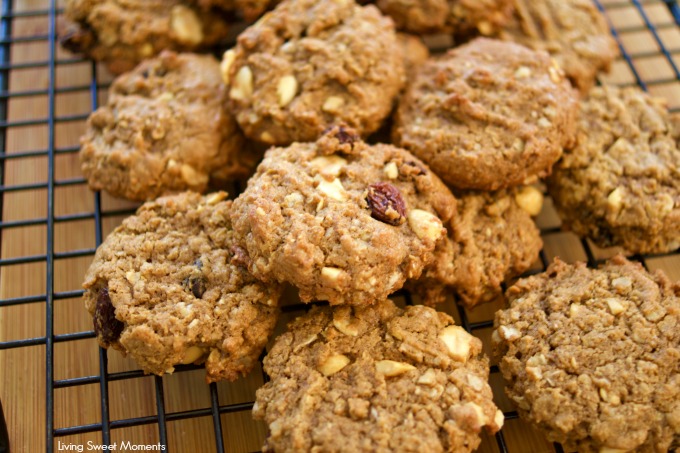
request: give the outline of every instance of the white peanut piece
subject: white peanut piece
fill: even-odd
[[[190,346],[186,351],[184,357],[180,363],[185,365],[190,364],[195,362],[203,356],[207,352],[203,348],[196,346]]]
[[[298,88],[298,82],[294,75],[286,75],[281,78],[278,83],[277,88],[277,93],[279,106],[284,107],[290,103],[294,99],[297,94]]]
[[[520,208],[532,216],[536,216],[541,212],[543,204],[543,195],[539,190],[532,186],[527,186],[520,189],[515,195],[515,199]]]
[[[324,102],[322,106],[322,110],[330,113],[334,113],[338,111],[344,104],[344,99],[340,97],[336,96],[329,96]]]
[[[236,57],[236,53],[234,49],[228,49],[224,54],[220,66],[221,73],[223,81],[226,85],[229,85],[230,81],[229,73],[234,61]]]
[[[444,232],[443,226],[441,220],[434,215],[426,211],[418,209],[412,209],[408,214],[408,221],[409,225],[416,235],[421,239],[427,239],[432,241],[436,241],[443,236]]]
[[[350,307],[340,307],[334,311],[333,316],[333,324],[336,329],[346,335],[351,336],[357,336],[359,332],[357,322],[352,316],[351,309]]]
[[[439,335],[439,339],[445,344],[450,355],[455,359],[459,361],[466,362],[470,354],[472,336],[460,326],[449,326],[444,328]]]
[[[330,356],[320,365],[318,370],[325,376],[331,376],[336,373],[342,370],[346,366],[350,363],[350,359],[346,356],[342,354],[335,354]]]
[[[347,161],[343,158],[339,156],[335,155],[330,155],[326,156],[320,156],[313,159],[309,164],[320,171],[318,172],[325,176],[329,176],[338,177],[343,167],[347,166]]]
[[[175,5],[171,11],[171,28],[181,42],[193,45],[200,44],[204,38],[202,26],[199,18],[193,10],[183,5]]]
[[[317,188],[320,192],[333,199],[343,202],[347,200],[348,196],[342,184],[339,179],[334,179],[333,181],[329,182],[325,180],[321,180]]]
[[[383,360],[376,362],[376,371],[381,374],[387,377],[392,377],[400,375],[412,370],[416,370],[416,367],[412,365],[403,362],[399,362],[390,360]]]
[[[252,96],[253,90],[253,73],[249,66],[242,66],[236,74],[230,93],[231,99],[238,100],[247,100]]]
[[[395,162],[389,162],[391,163],[386,164],[383,171],[384,171],[385,176],[389,179],[397,179],[399,175],[399,171],[397,166]]]

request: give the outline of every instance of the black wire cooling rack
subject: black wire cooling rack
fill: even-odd
[[[134,212],[134,207],[106,208],[99,193],[93,193],[92,210],[60,215],[55,209],[55,192],[61,188],[86,185],[81,176],[61,177],[55,173],[55,162],[63,156],[75,156],[78,151],[77,138],[67,146],[57,145],[54,134],[63,123],[84,122],[89,113],[60,115],[58,97],[71,94],[89,95],[91,110],[96,108],[108,83],[100,81],[98,66],[81,58],[59,54],[56,32],[62,5],[55,0],[3,0],[0,12],[0,216],[0,249],[4,250],[3,243],[13,238],[8,232],[43,226],[45,233],[45,253],[20,256],[0,256],[0,277],[9,267],[42,262],[45,267],[45,292],[37,295],[28,287],[19,296],[5,297],[6,291],[0,290],[0,322],[7,322],[8,308],[45,304],[41,316],[45,323],[44,335],[15,339],[4,338],[0,329],[0,353],[38,346],[44,347],[44,399],[37,398],[44,407],[44,420],[35,420],[34,438],[43,436],[46,452],[56,451],[59,440],[87,433],[99,433],[101,444],[111,444],[114,430],[143,425],[157,426],[157,442],[168,451],[174,450],[168,434],[168,423],[200,417],[212,418],[212,431],[204,434],[214,439],[214,452],[233,451],[224,430],[222,414],[249,413],[253,403],[252,399],[231,404],[220,403],[220,387],[214,383],[209,386],[209,403],[204,407],[178,411],[166,410],[167,386],[161,377],[153,377],[154,414],[115,419],[110,416],[110,405],[118,397],[109,393],[111,383],[144,377],[141,370],[110,371],[108,352],[98,349],[98,373],[68,378],[55,378],[55,345],[89,339],[94,346],[94,332],[90,330],[62,333],[54,332],[55,304],[83,296],[79,286],[57,291],[55,266],[62,260],[93,256],[95,248],[59,250],[55,247],[55,229],[79,221],[92,221],[96,246],[102,242],[103,224]],[[656,94],[676,93],[670,110],[680,110],[680,8],[675,0],[593,0],[611,21],[613,32],[623,56],[618,62],[621,78],[609,82],[621,85],[636,84]],[[55,399],[55,390],[98,386],[99,422],[55,427],[56,404],[69,404]],[[46,216],[37,218],[7,220],[6,196],[37,191],[46,192]],[[9,163],[36,158],[47,159],[44,182],[15,183],[6,184]],[[33,126],[41,127],[47,135],[46,148],[12,150],[8,139],[12,131]],[[16,99],[30,99],[36,97],[47,97],[47,116],[15,119],[11,115],[11,102]],[[14,90],[10,80],[14,71],[42,70],[47,78],[46,87]],[[5,402],[4,414],[11,429],[22,398],[6,383],[0,387],[0,399]],[[57,84],[61,69],[78,64],[90,65],[89,80]],[[15,61],[14,50],[19,44],[47,47],[47,58],[34,61]],[[492,319],[477,320],[462,308],[456,308],[459,320],[466,329],[477,334],[492,327]],[[14,34],[15,23],[29,19],[42,21],[48,25],[35,34]],[[576,240],[590,266],[595,266],[605,259],[587,240]],[[5,453],[9,450],[3,410],[0,404],[0,453]],[[496,435],[492,451],[511,452],[504,429]],[[561,233],[559,223],[540,228],[544,239]],[[539,273],[547,268],[549,257],[544,248],[540,255],[540,265],[528,273]],[[631,257],[647,265],[649,261],[680,254],[673,254]],[[10,439],[13,451],[29,451],[21,439]],[[175,374],[189,372],[201,367],[179,366]],[[297,305],[285,307],[284,312],[294,312],[304,309]],[[507,420],[517,419],[516,411],[504,411]],[[497,366],[492,366],[492,379],[499,374]],[[658,20],[659,9],[668,20]],[[553,451],[562,452],[560,445],[552,445]],[[662,67],[658,74],[649,67]],[[409,304],[410,295],[401,293]],[[0,368],[0,376],[9,370]],[[13,283],[3,279],[4,286]]]

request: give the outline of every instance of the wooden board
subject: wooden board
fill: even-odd
[[[74,57],[57,48],[58,64],[54,82],[57,88],[82,87],[56,95],[54,144],[58,152],[54,159],[54,177],[57,182],[73,180],[74,184],[58,185],[54,191],[54,214],[62,219],[54,225],[54,250],[56,254],[84,250],[83,256],[59,257],[54,261],[54,292],[78,291],[95,246],[96,226],[92,216],[70,221],[63,216],[94,212],[94,196],[80,179],[77,154],[73,152],[84,129],[83,115],[89,114],[92,102],[88,88],[92,72],[88,62],[68,62]],[[46,346],[40,345],[0,350],[0,396],[7,420],[14,452],[37,452],[45,450]],[[25,264],[0,266],[0,300],[38,295],[35,302],[0,307],[0,342],[46,336],[46,295],[48,278],[45,259]],[[672,108],[680,108],[680,83],[633,3],[610,0],[602,1],[641,77],[654,94],[667,97]],[[9,74],[9,91],[44,90],[43,94],[9,98],[7,119],[11,122],[46,118],[50,115],[47,91],[51,78],[46,66],[13,69]],[[54,427],[59,428],[101,423],[101,387],[96,383],[54,389]],[[109,419],[116,421],[156,415],[156,378],[149,376],[109,383]],[[195,370],[161,378],[166,414],[210,407],[210,391],[203,381],[203,371]],[[100,375],[99,352],[95,339],[57,342],[54,347],[54,380]],[[46,61],[50,55],[46,39],[19,41],[23,38],[49,33],[47,15],[14,18],[11,57],[12,64]],[[167,422],[168,451],[216,451],[212,417],[201,417]],[[48,231],[45,221],[29,226],[5,227],[0,230],[0,256],[1,260],[47,254]],[[265,434],[264,424],[252,420],[248,409],[221,416],[223,438],[227,451],[240,452],[259,450]],[[39,188],[3,192],[2,222],[48,218],[48,190]],[[540,227],[551,231],[544,235],[546,256],[573,261],[587,258],[581,243],[573,234],[550,230],[560,224],[549,199],[537,221]],[[47,183],[49,163],[47,154],[5,160],[4,186]],[[54,335],[89,331],[93,327],[79,297],[61,297],[54,301]],[[47,124],[8,127],[5,153],[12,154],[49,149]],[[503,431],[510,452],[551,452],[554,448],[541,435],[519,420],[510,420]],[[680,32],[661,0],[644,3],[644,13],[658,29],[660,38],[670,51],[680,51]],[[259,367],[247,379],[217,385],[220,405],[253,401],[255,391],[264,379]],[[157,423],[112,429],[111,442],[154,444],[160,440]],[[646,259],[649,269],[664,269],[674,279],[680,279],[680,255]],[[602,78],[610,83],[629,84],[637,82],[628,64],[622,59],[614,64],[612,73]],[[102,441],[100,431],[56,437],[63,444],[83,444]],[[109,373],[137,370],[135,363],[113,352],[108,355]],[[13,11],[48,10],[48,0],[16,0]],[[101,195],[102,211],[107,212],[134,208],[133,204]],[[498,405],[505,411],[513,410],[503,392],[499,374],[491,378]],[[473,321],[490,320],[498,306],[486,305],[468,314]],[[123,215],[106,215],[102,222],[104,236],[120,222]],[[481,452],[498,452],[494,439],[485,437]],[[476,331],[484,340],[487,353],[490,329]],[[612,255],[616,251],[592,249],[598,258]],[[107,83],[111,79],[100,69],[99,83]],[[279,325],[279,330],[295,314],[287,314]],[[451,304],[442,309],[456,314]],[[99,101],[105,100],[105,90],[101,90]]]

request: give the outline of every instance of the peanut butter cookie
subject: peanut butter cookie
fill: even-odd
[[[65,15],[68,22],[60,33],[60,39],[63,46],[72,52],[85,54],[89,57],[104,62],[113,74],[120,74],[130,70],[143,60],[157,55],[163,50],[192,51],[218,45],[227,39],[228,26],[225,18],[211,10],[203,10],[180,0],[66,0]]]
[[[270,148],[244,192],[233,203],[232,220],[238,239],[252,259],[250,270],[258,278],[268,281],[288,282],[299,288],[302,301],[327,300],[332,304],[370,304],[401,288],[406,278],[417,278],[425,265],[432,261],[434,248],[447,234],[444,225],[456,210],[455,198],[434,173],[408,152],[390,145],[366,145],[353,130],[335,126],[315,143],[296,143],[286,148]]]
[[[205,363],[207,382],[224,379],[233,380],[246,373],[255,365],[277,321],[280,289],[275,283],[266,285],[255,280],[247,270],[248,256],[234,241],[229,216],[231,205],[224,192],[217,192],[204,197],[191,191],[176,195],[164,197],[141,206],[135,215],[126,219],[99,247],[84,282],[86,307],[92,316],[99,343],[104,348],[112,347],[134,358],[144,371],[155,374],[172,373],[177,364]]]
[[[376,4],[383,13],[391,17],[395,22],[397,28],[418,34],[444,32],[453,33],[457,35],[466,35],[472,33],[480,33],[488,35],[497,30],[509,21],[513,8],[513,0],[377,0]]]
[[[665,453],[680,448],[680,284],[674,284],[660,271],[650,275],[641,265],[617,256],[598,270],[587,268],[585,264],[569,265],[557,259],[544,274],[521,280],[507,291],[511,308],[497,312],[492,340],[500,361],[499,366],[506,381],[506,393],[517,405],[520,415],[546,433],[549,440],[561,443],[566,451],[590,453],[617,452],[648,452]]]
[[[461,189],[494,190],[526,183],[549,174],[552,166],[560,157],[563,147],[573,141],[578,104],[577,95],[559,68],[554,65],[547,53],[534,51],[517,44],[483,38],[478,38],[422,65],[400,101],[393,131],[393,140],[423,160],[449,185]]]
[[[547,51],[559,64],[573,84],[582,92],[587,92],[593,85],[598,71],[608,71],[612,61],[619,55],[618,45],[611,34],[606,20],[597,8],[592,0],[514,0],[516,7],[514,17],[503,29],[499,35],[504,39],[514,41],[534,49]]]
[[[651,97],[636,87],[622,89],[610,86],[594,87],[588,97],[582,101],[576,144],[572,150],[566,150],[562,159],[555,167],[555,172],[548,182],[548,187],[564,225],[579,235],[589,237],[602,247],[621,246],[632,253],[656,253],[672,251],[680,247],[680,115],[668,113],[665,100]]]
[[[489,367],[487,358],[481,354],[482,342],[454,324],[452,317],[423,306],[409,306],[403,311],[387,299],[371,307],[313,307],[309,313],[290,323],[288,332],[278,337],[263,366],[272,380],[257,392],[253,411],[255,418],[265,420],[270,430],[263,451],[290,452],[313,451],[390,452],[469,452],[479,446],[482,428],[492,435],[501,428],[504,418],[492,401],[492,393],[488,383]]]
[[[261,155],[244,149],[244,139],[231,115],[224,108],[224,87],[221,81],[218,62],[214,57],[166,51],[156,58],[144,62],[133,71],[117,78],[111,86],[107,104],[96,110],[89,118],[87,133],[82,137],[80,157],[82,169],[92,190],[105,190],[115,196],[141,201],[155,198],[163,193],[189,189],[200,192],[205,191],[211,181],[246,177],[254,168]]]
[[[537,258],[543,244],[538,229],[531,217],[537,215],[541,210],[543,199],[541,192],[531,186],[488,193],[480,192],[457,193],[458,207],[457,213],[447,225],[448,239],[439,243],[435,251],[435,260],[425,270],[419,279],[408,283],[408,287],[421,296],[423,303],[430,305],[443,302],[448,292],[453,292],[457,301],[470,308],[482,303],[495,301],[503,297],[502,284],[526,271]]]
[[[230,104],[240,126],[249,138],[270,144],[286,145],[296,141],[314,141],[331,124],[348,124],[364,136],[376,131],[391,111],[395,100],[405,81],[404,61],[392,22],[386,18],[372,5],[361,7],[352,0],[286,0],[241,34],[236,47],[225,53],[222,65],[225,81],[230,87]]]

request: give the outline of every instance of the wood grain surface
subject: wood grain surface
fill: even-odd
[[[52,78],[47,66],[33,63],[46,62],[51,54],[48,44],[49,21],[47,15],[27,15],[14,18],[12,25],[11,63],[19,66],[9,72],[9,92],[39,91],[28,95],[9,97],[5,151],[8,155],[33,152],[37,155],[5,159],[3,184],[7,187],[35,184],[25,189],[1,191],[3,227],[0,231],[0,259],[35,257],[30,263],[0,265],[0,300],[29,297],[30,301],[17,300],[14,305],[0,304],[0,342],[45,337],[47,332],[46,293],[53,290],[57,295],[53,303],[54,361],[54,381],[100,376],[100,351],[94,338],[64,341],[60,335],[91,331],[92,324],[79,297],[68,297],[79,288],[96,244],[96,221],[91,214],[95,209],[95,197],[82,181],[76,150],[86,117],[93,105],[89,89],[92,75],[92,65],[56,48],[57,66]],[[160,405],[167,414],[211,407],[211,393],[199,369],[158,378],[146,376],[109,382],[109,419],[118,423],[111,431],[111,441],[150,445],[159,442],[159,428],[155,416]],[[38,452],[46,450],[46,342],[37,341],[35,346],[0,349],[0,396],[7,419],[13,452]],[[653,94],[666,97],[671,108],[680,108],[680,84],[668,60],[660,53],[658,41],[645,26],[645,16],[659,29],[658,37],[672,53],[680,50],[680,32],[662,1],[642,2],[645,15],[624,0],[601,1],[626,50],[632,57],[638,73]],[[102,389],[97,382],[54,389],[54,429],[94,424],[87,432],[54,437],[63,444],[101,443]],[[212,452],[217,450],[212,416],[166,421],[168,451]],[[264,424],[252,420],[249,409],[221,415],[222,436],[227,452],[259,451],[265,434]],[[581,241],[572,234],[556,230],[560,223],[549,199],[537,221],[540,227],[549,231],[544,236],[546,258],[558,256],[568,261],[587,259]],[[541,435],[519,420],[508,420],[503,431],[510,452],[553,452],[553,447]],[[264,381],[259,367],[246,378],[233,383],[217,384],[220,405],[253,402],[255,391]],[[135,205],[101,194],[102,234],[110,232]],[[49,174],[50,158],[45,152],[50,146],[49,124],[21,123],[50,117],[49,84],[63,90],[54,97],[54,140],[53,175]],[[680,254],[645,259],[648,268],[665,270],[673,280],[680,280]],[[602,80],[618,84],[636,84],[635,74],[622,58]],[[108,373],[138,370],[134,362],[113,351],[108,354]],[[14,0],[14,12],[46,10],[51,6],[47,0]],[[504,411],[514,410],[503,393],[500,374],[491,377],[497,403]],[[490,320],[499,306],[485,305],[469,313],[471,321]],[[53,210],[57,220],[48,232],[49,200],[47,184],[51,177],[55,181]],[[48,237],[53,237],[54,275],[47,274]],[[495,452],[499,450],[494,439],[486,436],[479,452]],[[126,426],[125,420],[137,417],[153,417],[140,426]],[[597,258],[611,256],[617,250],[592,248]],[[490,328],[474,332],[484,340],[487,354]],[[105,85],[112,79],[99,67],[98,82]],[[279,332],[296,313],[286,313],[278,327]],[[13,227],[10,222],[33,220],[32,225]],[[162,386],[163,401],[156,401],[158,386]],[[457,316],[451,302],[443,309]],[[105,88],[99,94],[99,103],[105,99]],[[674,54],[675,64],[680,64],[679,54]],[[37,35],[43,39],[25,39]]]

